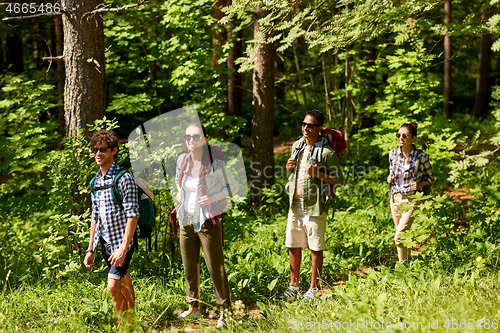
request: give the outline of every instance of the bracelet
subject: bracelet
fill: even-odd
[[[89,249],[88,248],[86,252],[90,252],[90,253],[94,254],[94,250]]]
[[[217,198],[216,194],[214,194],[215,200],[215,202],[218,202],[218,198]]]

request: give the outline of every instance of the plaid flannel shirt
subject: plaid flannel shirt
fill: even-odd
[[[117,187],[123,199],[123,210],[114,202],[111,193],[112,189],[101,190],[91,194],[92,202],[92,218],[97,221],[93,244],[93,250],[98,246],[100,232],[100,223],[107,223],[107,227],[110,239],[111,253],[115,252],[121,246],[125,232],[128,217],[139,217],[139,191],[133,176],[127,172],[118,180]],[[119,172],[120,168],[117,164],[113,163],[103,177],[100,168],[96,175],[95,187],[112,184],[114,176]],[[104,200],[105,206],[105,215],[104,219],[99,215],[100,209],[100,201],[98,196],[105,196],[100,200]],[[128,247],[132,246],[133,240]]]
[[[404,162],[404,157],[400,146],[391,150],[389,154],[389,160],[390,164],[389,168],[390,174],[396,176],[390,188],[390,195],[397,193],[400,193],[404,195],[410,195],[416,193],[411,188],[410,183],[414,181],[418,183],[425,181],[430,185],[434,178],[433,175],[432,168],[429,161],[429,154],[421,152],[420,159],[417,164],[417,154],[419,151],[414,144],[413,149],[410,153],[407,161],[409,166],[408,170],[404,172],[402,166]],[[399,184],[401,177],[403,177],[403,184],[401,187]],[[418,170],[414,171],[416,167]]]

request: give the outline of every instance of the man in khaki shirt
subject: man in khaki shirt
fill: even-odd
[[[343,176],[337,155],[322,133],[324,118],[323,114],[317,110],[310,110],[302,123],[302,129],[303,137],[293,144],[292,151],[292,157],[287,161],[286,168],[290,175],[288,184],[290,207],[287,224],[286,239],[285,245],[289,248],[289,255],[291,274],[289,287],[279,298],[293,301],[300,292],[299,284],[299,276],[302,253],[302,249],[307,247],[311,250],[312,262],[312,275],[309,289],[304,295],[303,300],[308,301],[313,299],[317,296],[319,279],[321,275],[323,260],[323,251],[326,247],[325,243],[326,219],[330,205],[329,201],[336,199],[328,197],[330,186],[338,186],[343,184]]]

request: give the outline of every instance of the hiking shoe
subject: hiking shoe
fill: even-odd
[[[198,310],[194,312],[190,312],[190,310],[187,310],[185,311],[177,317],[179,320],[194,319],[198,317],[199,315],[199,310]]]
[[[221,314],[218,320],[216,327],[220,329],[228,326],[228,317],[223,313],[225,312],[221,312]]]
[[[319,294],[318,296],[319,291],[318,288],[310,288],[303,296],[302,301],[305,302],[309,302],[317,298],[318,298]]]
[[[277,296],[276,298],[277,300],[286,301],[286,300],[292,302],[298,297],[296,296],[300,296],[301,291],[302,290],[298,287],[289,286],[282,295]]]

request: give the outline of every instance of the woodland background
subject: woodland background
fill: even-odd
[[[500,319],[498,230],[500,223],[499,183],[500,117],[500,5],[497,0],[439,1],[434,0],[296,1],[212,0],[141,1],[61,0],[61,15],[49,15],[40,9],[49,2],[35,1],[37,13],[14,13],[13,4],[1,3],[0,56],[0,210],[3,221],[0,227],[0,331],[115,331],[116,321],[105,285],[105,266],[99,257],[97,268],[89,272],[82,266],[90,222],[88,181],[96,170],[86,138],[96,127],[114,129],[124,144],[131,130],[157,116],[186,105],[198,104],[200,116],[212,137],[241,144],[249,178],[255,186],[243,203],[226,215],[224,247],[232,297],[235,302],[229,331],[289,331],[291,320],[307,322],[363,320],[393,322],[438,322],[443,330],[495,331]],[[289,274],[287,251],[283,244],[288,200],[280,189],[287,182],[282,172],[272,172],[273,178],[264,178],[263,167],[284,167],[290,142],[300,137],[300,124],[307,110],[315,108],[327,114],[327,126],[342,130],[349,146],[341,158],[347,183],[337,195],[334,218],[329,216],[323,278],[324,297],[319,304],[276,304],[271,298],[286,288]],[[199,322],[180,323],[173,320],[180,309],[185,308],[183,275],[177,239],[172,234],[168,213],[173,207],[168,191],[157,191],[157,250],[150,253],[142,243],[132,265],[137,298],[137,330],[213,330],[213,293],[206,267],[201,265],[203,299],[206,311]],[[417,145],[430,155],[436,179],[431,196],[422,202],[412,231],[407,233],[404,241],[414,247],[414,260],[406,266],[396,263],[393,230],[387,195],[388,151],[396,145],[395,132],[407,120],[419,123]],[[301,282],[306,286],[310,265],[308,256],[304,256]],[[127,150],[122,148],[118,161],[128,167]]]

